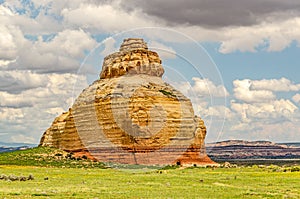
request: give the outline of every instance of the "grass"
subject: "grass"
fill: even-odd
[[[79,168],[105,168],[105,164],[98,162],[94,162],[85,158],[86,157],[80,158],[75,158],[72,154],[58,149],[47,147],[38,147],[30,149],[17,151],[12,152],[0,153],[0,165],[8,165],[31,166],[55,167]]]
[[[275,165],[267,166],[255,166],[232,168],[198,168],[194,167],[190,168],[166,167],[158,170],[132,169],[123,170],[108,168],[104,169],[99,167],[72,167],[72,163],[69,167],[56,163],[52,165],[56,150],[47,148],[41,148],[20,152],[0,154],[0,174],[22,176],[33,175],[35,179],[31,181],[8,181],[0,180],[0,198],[110,198],[300,198],[300,173],[298,170],[299,166],[289,167],[280,167]],[[27,154],[31,154],[36,158],[42,156],[41,149],[50,154],[48,158],[44,158],[41,162],[37,163],[31,162],[36,166],[30,166],[22,157],[28,158]],[[12,154],[19,156],[20,162],[16,162]],[[66,159],[61,160],[68,165],[68,161],[75,161]],[[86,160],[77,160],[77,165]],[[40,155],[34,155],[34,150]],[[10,158],[5,160],[5,156]]]
[[[5,181],[0,181],[0,198],[101,198],[300,198],[299,172],[273,172],[259,168],[220,168],[212,169],[206,168],[180,169],[164,170],[167,172],[159,172],[155,171],[134,173],[130,172],[126,172],[114,169],[103,169],[53,168],[20,166],[0,166],[0,173],[20,175],[26,175],[33,174],[36,180],[23,182],[17,181],[13,182]],[[48,180],[44,180],[47,176]]]

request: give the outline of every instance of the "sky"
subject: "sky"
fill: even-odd
[[[299,71],[300,39],[300,2],[296,0],[251,0],[194,0],[176,1],[106,0],[102,1],[88,0],[62,0],[58,1],[44,0],[0,0],[0,142],[16,142],[37,143],[45,130],[49,128],[55,117],[69,109],[80,92],[99,77],[103,59],[108,54],[117,51],[124,38],[133,37],[143,37],[150,49],[159,53],[165,70],[163,79],[191,99],[196,114],[203,119],[208,129],[206,142],[212,142],[231,139],[256,140],[267,140],[275,142],[300,142],[300,75]]]

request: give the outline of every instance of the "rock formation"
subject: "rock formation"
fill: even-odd
[[[148,50],[147,45],[142,39],[124,39],[119,51],[105,57],[99,79],[82,91],[69,111],[56,118],[51,126],[43,135],[40,142],[40,146],[50,146],[80,154],[87,153],[91,157],[99,161],[135,164],[158,165],[169,164],[213,164],[206,154],[204,143],[206,128],[203,121],[195,115],[190,100],[181,93],[162,80],[164,70],[161,64],[161,60],[156,52]]]

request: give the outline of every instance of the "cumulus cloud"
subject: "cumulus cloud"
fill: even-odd
[[[300,94],[298,93],[296,94],[292,97],[292,98],[294,102],[300,104]]]
[[[229,120],[235,117],[235,113],[229,108],[224,105],[218,105],[216,106],[208,106],[206,107],[202,106],[198,106],[198,111],[200,116],[204,118],[208,118],[212,116],[215,118],[213,119]]]
[[[227,97],[229,94],[227,90],[224,86],[225,85],[217,85],[210,80],[208,79],[203,79],[196,77],[195,77],[191,79],[194,81],[194,85],[193,85],[191,90],[190,91],[202,96],[204,95],[218,97]]]
[[[205,1],[189,0],[188,2],[150,1],[125,1],[121,0],[105,1],[93,1],[89,0],[79,1],[62,0],[53,2],[47,1],[38,2],[33,0],[36,16],[20,15],[15,11],[13,20],[7,16],[13,12],[7,11],[5,21],[9,24],[19,27],[22,32],[26,34],[47,34],[60,32],[66,29],[76,29],[81,28],[87,32],[96,33],[114,33],[130,29],[149,27],[164,27],[179,31],[190,36],[198,41],[210,41],[220,43],[219,51],[223,53],[230,53],[236,51],[247,51],[254,52],[261,48],[270,51],[280,51],[286,48],[294,41],[300,43],[299,38],[300,34],[299,23],[300,19],[299,4],[296,0],[285,2],[278,0],[274,1],[260,0],[251,1],[241,0],[243,1],[230,0],[230,2]],[[5,3],[4,7],[14,10],[15,7],[22,7],[28,13],[32,12],[26,4],[18,5],[14,5],[14,3]],[[156,37],[169,41],[172,37],[165,33],[163,34],[156,34]]]
[[[255,52],[261,47],[269,51],[280,51],[288,47],[294,41],[300,42],[299,37],[300,33],[299,29],[300,23],[300,19],[299,15],[294,17],[290,18],[283,21],[263,22],[263,23],[251,26],[244,26],[232,28],[224,28],[221,32],[225,35],[220,38],[221,44],[219,51],[223,53],[230,53],[238,50],[244,52],[250,51],[251,52]]]
[[[295,122],[285,121],[283,122],[279,122],[271,124],[267,124],[261,125],[261,127],[257,130],[250,133],[250,136],[257,139],[258,137],[262,140],[270,140],[276,142],[282,142],[282,140],[286,141],[287,142],[295,142],[299,136],[300,127],[299,123]],[[244,137],[246,137],[245,134]]]
[[[272,92],[268,90],[254,90],[251,88],[252,82],[252,81],[248,79],[243,79],[245,80],[234,80],[233,84],[234,86],[234,90],[233,88],[235,98],[239,100],[244,101],[249,103],[256,102],[266,102],[272,100],[274,100],[276,97],[273,92]]]
[[[230,109],[235,114],[235,118],[228,122],[232,125],[228,128],[228,132],[237,132],[237,136],[241,138],[254,136],[257,139],[265,139],[267,138],[271,140],[277,139],[288,140],[292,136],[294,136],[294,132],[284,132],[282,128],[276,129],[270,126],[279,124],[286,123],[292,126],[299,122],[299,108],[289,99],[284,99],[277,96],[277,92],[293,92],[299,90],[299,85],[292,82],[288,79],[284,78],[272,79],[252,80],[248,79],[242,80],[236,80],[233,82],[234,86],[234,95],[235,99],[231,100]],[[297,94],[292,97],[293,101],[297,103],[299,98],[300,102],[300,98]],[[280,133],[286,133],[286,137],[282,136],[275,136]]]
[[[234,89],[233,88],[235,98],[237,99],[248,103],[255,102],[267,102],[275,99],[276,97],[277,96],[273,93],[276,92],[280,92],[299,91],[300,89],[300,84],[296,84],[285,78],[281,78],[279,79],[272,79],[252,80],[248,79],[240,80],[235,80],[233,81]]]
[[[148,43],[148,47],[149,49],[154,51],[158,53],[161,59],[172,59],[176,58],[176,53],[174,49],[172,47],[164,45],[163,43],[155,41],[151,41],[149,42]]]
[[[0,39],[0,60],[5,61],[11,61],[16,59],[18,55],[18,48],[23,45],[25,45],[26,41],[23,36],[23,34],[19,27],[18,27],[11,25],[6,25],[2,23],[0,25],[0,30],[1,34]],[[1,15],[0,17],[1,19]]]
[[[21,85],[15,84],[15,88],[20,89],[20,92],[10,92],[4,91],[0,92],[0,106],[5,107],[12,107],[17,108],[23,107],[40,106],[43,108],[61,106],[66,103],[66,100],[71,97],[75,97],[87,84],[86,77],[72,74],[37,74],[29,72],[25,73],[21,72],[22,73],[12,73],[17,75],[22,74],[24,78],[20,80],[18,76],[11,76],[11,78],[15,78],[15,82],[19,83]],[[21,87],[22,82],[24,84],[24,88]],[[37,80],[30,79],[32,76]],[[56,98],[60,96],[63,99]],[[26,81],[29,79],[31,81]]]
[[[114,2],[114,1],[109,4],[94,5],[96,4],[83,3],[75,8],[67,8],[63,9],[61,13],[63,17],[65,24],[70,27],[81,27],[90,31],[95,31],[110,32],[121,31],[127,29],[149,26],[153,26],[157,25],[153,20],[153,19],[144,14],[141,10],[136,9],[131,12],[127,12],[119,7],[118,1]]]
[[[104,47],[103,51],[101,51],[101,55],[104,56],[106,56],[114,52],[117,52],[118,50],[115,45],[116,44],[116,40],[114,38],[110,37],[108,38],[107,38],[103,41]]]
[[[27,70],[28,71],[20,71],[14,70],[12,71],[0,71],[0,91],[5,91],[9,93],[19,93],[24,90],[32,89],[33,88],[44,87],[48,84],[46,80],[48,80],[47,76],[38,74],[35,73]]]
[[[24,114],[22,110],[20,109],[13,108],[9,107],[1,107],[0,112],[0,120],[11,121],[15,122],[19,121],[19,120],[24,118]]]
[[[296,110],[298,110],[297,106],[296,106],[289,100],[279,99],[281,100],[275,100],[271,102],[273,103],[252,103],[254,104],[240,103],[232,102],[231,105],[232,110],[233,110],[240,114],[242,118],[244,121],[248,121],[248,119],[256,119],[254,120],[261,119],[267,119],[284,117],[286,118],[290,118]]]
[[[44,2],[41,1],[42,4],[36,4],[29,1],[6,1],[0,5],[0,17],[3,23],[4,24],[8,24],[19,27],[25,34],[46,34],[55,33],[61,31],[63,28],[62,24],[57,22],[58,15],[53,14],[54,5],[53,2],[48,2],[44,1]]]
[[[28,107],[33,106],[33,102],[29,99],[28,98],[24,98],[24,96],[23,94],[15,95],[4,92],[0,92],[0,107],[11,107],[15,108],[24,107]]]
[[[18,24],[19,17],[26,18],[26,16],[13,12],[8,8],[0,4],[0,19],[4,21],[0,25],[1,36],[0,37],[0,55],[1,65],[10,69],[34,70],[41,73],[54,72],[62,73],[65,72],[76,72],[80,65],[80,60],[85,57],[85,51],[91,50],[97,43],[91,36],[90,34],[80,29],[65,29],[55,33],[52,39],[46,41],[39,32],[35,32],[31,39],[26,38],[26,31],[22,26]],[[37,20],[37,18],[32,18],[28,16],[28,20]],[[45,27],[51,26],[46,22]],[[27,26],[32,28],[32,24]],[[40,22],[36,21],[33,24]],[[22,21],[21,24],[26,23]]]
[[[85,56],[85,50],[89,50],[96,46],[96,42],[91,37],[90,35],[81,30],[69,30],[67,29],[61,32],[60,32],[50,41],[46,42],[41,38],[34,42],[23,46],[19,46],[20,50],[17,61],[10,68],[23,69],[30,69],[40,73],[54,73],[52,72],[61,73],[76,72],[80,65],[80,59],[83,59]],[[25,50],[25,48],[28,49],[30,50]]]
[[[258,90],[264,90],[277,91],[275,92],[281,91],[285,92],[292,91],[299,91],[300,89],[300,84],[296,84],[292,82],[288,79],[284,78],[279,78],[281,79],[271,79],[255,80],[251,81],[251,89]]]
[[[87,87],[87,81],[86,76],[73,74],[69,73],[65,74],[58,74],[54,73],[50,74],[38,74],[31,72],[19,73],[25,75],[24,80],[34,77],[37,79],[42,79],[46,84],[42,84],[38,87],[28,88],[18,93],[10,93],[3,91],[0,92],[0,118],[1,132],[7,132],[1,139],[5,139],[9,141],[15,141],[13,140],[24,136],[31,139],[32,141],[37,142],[40,137],[42,132],[49,127],[54,118],[63,112],[68,110],[68,109],[73,103],[74,98],[81,92],[83,88]],[[14,72],[14,74],[18,74],[18,72]]]
[[[275,142],[280,142],[284,141],[289,142],[293,142],[297,141],[297,138],[299,134],[300,128],[299,124],[294,122],[288,121],[281,121],[283,122],[272,123],[270,124],[258,122],[254,122],[250,124],[244,123],[239,123],[233,126],[232,127],[230,133],[229,131],[225,133],[227,138],[228,136],[230,139],[234,139],[255,140],[253,141],[260,140],[269,140]]]

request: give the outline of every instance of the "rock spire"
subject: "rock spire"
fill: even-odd
[[[40,146],[50,146],[73,152],[79,156],[85,153],[89,157],[102,162],[113,162],[129,164],[144,164],[149,165],[158,164],[162,165],[169,164],[216,164],[206,155],[204,141],[206,134],[206,128],[202,119],[194,115],[194,111],[190,100],[170,85],[164,82],[161,77],[164,73],[162,62],[157,53],[149,50],[143,39],[131,38],[124,40],[119,51],[105,57],[99,79],[88,87],[84,89],[68,112],[62,114],[56,118],[50,127],[43,135],[40,142]]]

